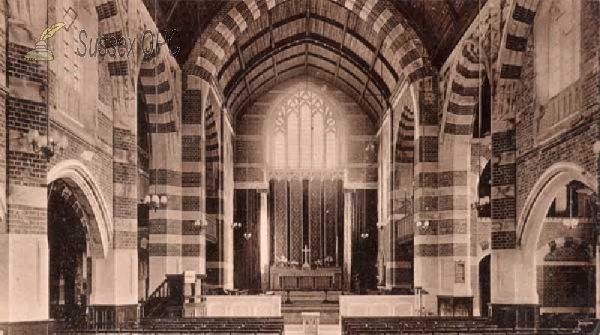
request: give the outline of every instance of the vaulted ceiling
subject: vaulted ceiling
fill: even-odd
[[[384,112],[386,101],[401,82],[415,73],[403,69],[419,67],[414,64],[441,66],[486,0],[357,0],[348,2],[341,0],[144,0],[160,29],[177,29],[181,36],[171,41],[171,46],[181,49],[176,57],[183,66],[190,58],[206,57],[216,66],[216,80],[227,98],[227,104],[234,113],[243,110],[256,97],[280,83],[295,76],[307,74],[323,79],[352,95],[375,121]],[[221,21],[236,37],[228,39],[222,28],[217,35],[215,19]],[[244,22],[233,20],[230,14],[234,10]],[[205,40],[211,40],[208,48]],[[393,29],[400,25],[403,29]]]

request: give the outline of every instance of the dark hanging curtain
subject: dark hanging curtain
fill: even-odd
[[[342,180],[320,179],[314,179],[277,180],[271,181],[269,197],[270,215],[270,223],[273,230],[272,243],[272,263],[284,256],[289,261],[295,261],[302,265],[302,250],[306,245],[311,251],[311,264],[319,260],[323,262],[326,257],[331,257],[334,266],[336,262],[336,249],[338,253],[337,265],[341,265],[342,256],[343,208],[343,184]]]

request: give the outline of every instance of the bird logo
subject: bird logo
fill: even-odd
[[[24,60],[29,61],[50,61],[54,59],[52,51],[48,50],[46,41],[59,31],[61,28],[65,27],[66,24],[62,22],[58,22],[47,28],[43,31],[39,39],[39,40],[36,44],[36,48],[27,53],[24,57]]]

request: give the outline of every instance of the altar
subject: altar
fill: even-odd
[[[336,267],[299,268],[295,267],[273,266],[270,272],[270,286],[271,290],[302,291],[309,291],[313,290],[326,291],[334,291],[342,289],[342,272],[340,268]]]

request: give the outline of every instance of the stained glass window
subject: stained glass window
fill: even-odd
[[[336,129],[336,122],[331,109],[318,94],[308,90],[301,90],[293,95],[286,101],[278,112],[272,137],[271,148],[272,157],[271,162],[274,168],[281,169],[287,168],[296,169],[307,169],[334,168],[338,165],[339,153],[339,142]]]

